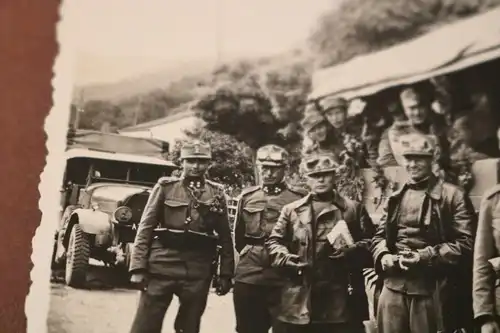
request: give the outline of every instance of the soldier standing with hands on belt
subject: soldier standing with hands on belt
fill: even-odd
[[[281,294],[281,305],[278,319],[285,323],[287,333],[359,333],[364,332],[363,321],[369,318],[367,297],[365,290],[362,269],[371,265],[370,244],[375,228],[367,212],[361,204],[339,195],[335,188],[335,176],[339,163],[338,159],[333,153],[317,151],[303,158],[303,168],[311,192],[305,197],[284,206],[279,218],[266,243],[273,266],[282,268],[287,274]]]
[[[417,333],[460,332],[470,329],[472,317],[470,276],[472,269],[473,227],[475,219],[475,213],[470,199],[461,188],[443,181],[433,174],[432,169],[434,153],[433,145],[426,136],[419,134],[408,134],[400,138],[405,168],[410,178],[403,187],[390,195],[387,201],[385,212],[372,243],[372,249],[376,272],[384,279],[384,286],[379,297],[377,315],[378,333]]]
[[[210,145],[195,141],[180,148],[183,172],[180,178],[162,177],[152,190],[138,227],[131,258],[130,271],[132,275],[131,281],[144,286],[130,333],[160,333],[165,315],[174,295],[178,297],[180,305],[175,324],[176,333],[199,333],[201,318],[205,310],[209,291],[214,273],[212,265],[219,244],[221,251],[220,277],[217,287],[218,295],[225,295],[230,291],[234,268],[234,252],[228,220],[226,201],[222,186],[206,179],[205,174],[211,160]]]
[[[236,332],[241,333],[267,333],[272,326],[274,333],[281,332],[276,317],[280,301],[280,292],[283,282],[283,278],[275,268],[271,268],[268,254],[264,244],[278,218],[280,212],[283,206],[300,198],[308,192],[304,190],[294,189],[284,181],[288,157],[286,150],[276,145],[266,145],[257,150],[256,158],[262,184],[244,189],[238,200],[237,211],[235,219],[235,247],[241,256],[235,272],[235,284],[233,292],[236,321]]]

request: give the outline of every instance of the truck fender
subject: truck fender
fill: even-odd
[[[112,232],[112,226],[108,214],[98,211],[88,209],[78,208],[72,212],[69,223],[66,229],[63,242],[65,247],[66,247],[69,241],[69,238],[73,225],[78,223],[83,231],[88,234],[99,235],[104,235]]]

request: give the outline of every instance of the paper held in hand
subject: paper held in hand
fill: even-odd
[[[354,241],[346,223],[344,220],[339,220],[327,236],[328,241],[334,249],[339,249],[348,246],[353,245]]]

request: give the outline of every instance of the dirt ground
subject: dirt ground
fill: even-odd
[[[62,282],[54,281],[51,285],[51,297],[49,313],[47,323],[49,333],[125,333],[129,331],[136,309],[139,298],[139,291],[127,288],[117,287],[112,287],[110,281],[114,280],[114,276],[107,268],[93,266],[88,278],[88,289],[75,289],[65,286]],[[235,322],[232,298],[232,293],[220,297],[211,292],[209,296],[207,307],[202,320],[202,333],[230,333],[235,332]],[[173,325],[178,306],[175,297],[165,317],[162,333],[174,333]],[[367,333],[373,330],[367,328]]]
[[[89,279],[89,289],[78,290],[68,287],[61,283],[51,283],[51,299],[47,324],[49,333],[125,333],[129,331],[139,298],[139,291],[125,288],[110,288],[108,283],[109,277],[109,271],[102,267],[94,267]],[[234,332],[235,325],[232,298],[232,293],[220,297],[211,292],[205,314],[202,319],[202,333],[213,333]],[[175,297],[165,317],[162,333],[174,333],[173,325],[178,305]]]
[[[61,285],[53,284],[51,292],[51,304],[48,321],[48,333],[107,333],[128,332],[132,322],[139,296],[138,291],[122,289],[104,290],[77,290]],[[211,333],[234,332],[234,319],[231,293],[221,298],[212,293],[209,298],[208,305],[202,323],[202,332]],[[164,322],[163,333],[173,333],[173,324],[178,303],[173,301]]]

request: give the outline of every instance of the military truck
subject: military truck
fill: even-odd
[[[61,217],[54,234],[54,244],[52,262],[52,269],[64,269],[65,283],[73,287],[83,287],[86,281],[90,258],[102,262],[106,265],[122,271],[127,274],[130,257],[131,246],[134,240],[137,226],[152,188],[160,177],[169,176],[176,167],[173,163],[165,159],[168,149],[168,144],[159,140],[130,137],[117,134],[80,130],[70,134],[66,153],[66,166],[61,193]]]

